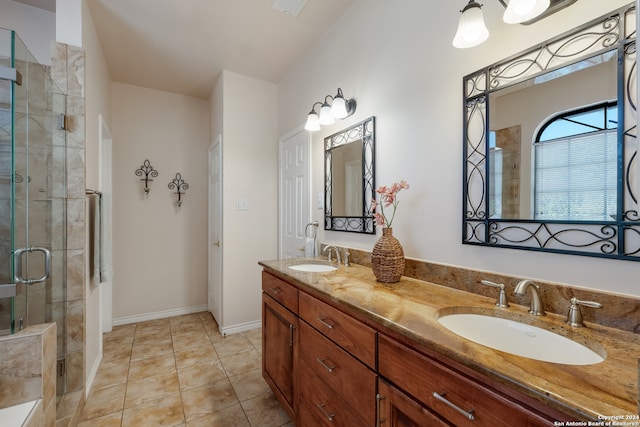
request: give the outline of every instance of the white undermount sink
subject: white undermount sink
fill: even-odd
[[[290,269],[306,272],[328,272],[337,270],[337,268],[331,265],[323,264],[305,263],[307,264],[298,264],[287,267]]]
[[[541,328],[512,320],[487,315],[471,313],[453,313],[440,315],[436,320],[449,330],[462,337],[477,343],[497,350],[532,359],[555,363],[571,365],[590,365],[602,362],[604,357],[587,347],[568,338]]]

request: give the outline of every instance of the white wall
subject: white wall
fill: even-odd
[[[108,125],[111,121],[110,106],[110,78],[107,66],[86,1],[82,1],[82,43],[85,53],[85,71],[85,188],[99,189],[99,117],[101,114]],[[85,275],[85,335],[86,339],[85,348],[85,392],[88,393],[98,368],[102,355],[102,339],[100,323],[101,319],[100,315],[101,311],[100,289],[90,284],[89,275]]]
[[[313,134],[313,194],[323,192],[322,138],[372,115],[376,115],[376,185],[384,185],[404,179],[411,185],[411,190],[401,193],[399,210],[393,225],[394,235],[400,239],[408,257],[615,292],[640,295],[637,279],[638,264],[633,262],[462,245],[462,79],[465,75],[626,4],[629,0],[583,0],[537,24],[510,26],[501,22],[502,7],[496,2],[485,2],[483,10],[491,35],[486,43],[473,49],[459,50],[451,46],[460,10],[466,2],[426,2],[422,0],[405,0],[401,6],[385,0],[360,0],[353,6],[279,84],[279,135],[283,134],[303,123],[312,104],[341,87],[345,95],[357,98],[358,108],[354,116]],[[335,232],[321,232],[319,240],[371,250],[377,237]],[[322,211],[313,209],[314,219],[322,221]]]
[[[131,322],[204,309],[207,303],[207,155],[209,141],[209,108],[206,100],[114,82],[111,87],[113,152],[113,306],[114,324]],[[141,180],[133,174],[143,163],[146,158],[160,174],[151,184],[151,191],[147,199],[143,194]],[[180,210],[176,206],[176,199],[168,185],[178,171],[189,185]]]
[[[15,31],[22,40],[38,62],[45,65],[51,65],[51,42],[56,40],[56,14],[45,10],[30,6],[10,0],[0,0],[0,27]]]
[[[222,222],[223,284],[223,328],[243,329],[243,325],[256,325],[261,320],[261,270],[257,261],[277,258],[277,164],[277,93],[275,85],[230,72],[224,71],[211,96],[211,140],[215,139],[218,134],[222,134],[223,148],[223,216]],[[238,200],[246,200],[249,209],[239,211],[236,207]]]

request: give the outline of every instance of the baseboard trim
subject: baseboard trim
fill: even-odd
[[[254,329],[261,327],[262,323],[261,320],[255,320],[257,321],[248,322],[221,328],[220,333],[225,336]]]
[[[200,312],[207,311],[209,307],[206,305],[202,305],[198,306],[188,307],[177,309],[167,310],[131,316],[122,317],[113,319],[113,325],[117,326],[141,322],[145,321],[154,320]]]
[[[96,358],[90,371],[84,388],[85,399],[88,398],[90,392],[93,384],[97,375],[98,370],[103,356],[101,352]]]

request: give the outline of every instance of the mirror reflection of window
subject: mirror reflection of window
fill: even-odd
[[[541,188],[542,182],[536,182],[536,147],[538,142],[547,142],[571,135],[585,135],[602,130],[611,129],[611,144],[616,145],[617,113],[617,52],[613,51],[592,56],[490,93],[490,131],[495,132],[495,146],[501,149],[501,165],[491,165],[491,155],[489,151],[488,196],[500,210],[490,210],[490,218],[499,219],[611,221],[615,219],[616,209],[609,211],[610,206],[617,207],[615,199],[605,202],[599,199],[599,207],[595,208],[597,196],[591,192],[592,202],[585,201],[586,195],[561,208],[551,200],[558,200],[558,189],[554,187]],[[585,152],[577,148],[575,139],[574,148],[564,153],[572,164],[580,161]],[[591,173],[588,179],[595,185],[610,186],[609,182],[592,182],[604,177],[603,173],[592,173],[584,169],[585,173]],[[502,186],[492,182],[495,175],[501,178]],[[560,183],[554,178],[548,180],[548,185]],[[617,197],[617,192],[607,192],[607,197]]]
[[[534,199],[535,219],[557,220],[593,220],[608,221],[615,220],[617,208],[617,107],[615,101],[583,108],[559,115],[543,124],[534,144],[534,165],[535,182]]]

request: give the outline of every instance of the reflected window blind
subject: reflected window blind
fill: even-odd
[[[615,219],[616,211],[617,181],[617,132],[615,129],[590,134],[558,139],[534,144],[535,168],[535,218],[551,220],[590,220],[609,221]]]

